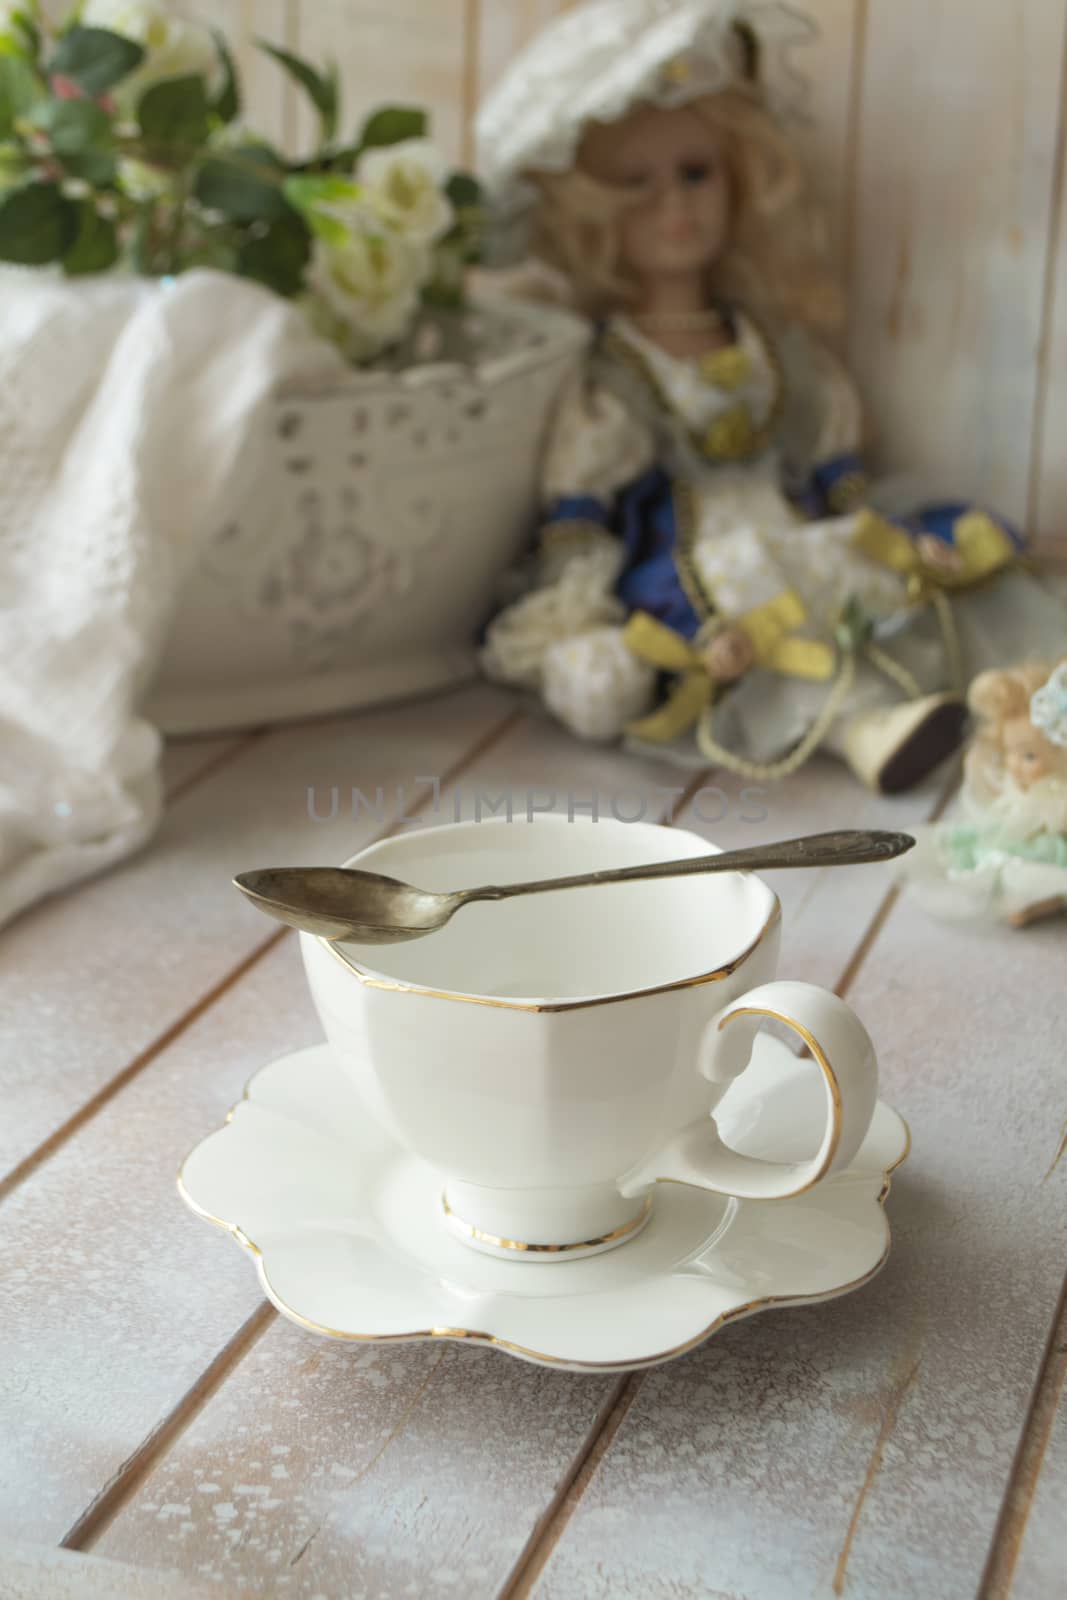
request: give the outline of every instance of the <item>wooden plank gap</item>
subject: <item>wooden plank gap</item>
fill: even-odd
[[[267,937],[153,1040],[125,1067],[19,1163],[0,1182],[0,1203],[23,1182],[68,1142],[86,1123],[200,1018],[292,931],[283,927]],[[440,779],[441,788],[452,783],[472,763],[509,733],[526,716],[521,707],[512,710],[477,739]],[[375,836],[371,843],[388,836],[404,821],[409,821],[423,812],[433,796],[433,787],[427,787],[408,814]]]
[[[507,713],[500,722],[493,725],[482,735],[473,744],[440,779],[440,787],[442,791],[454,782],[467,769],[510,734],[515,728],[528,719],[528,713],[520,704]],[[417,804],[414,815],[420,814],[430,797],[428,793],[425,798]]]
[[[861,937],[833,991],[840,997],[844,998],[857,977],[901,895],[903,888],[898,884],[889,889]],[[961,779],[961,761],[957,758],[953,763],[950,775],[933,807],[927,821],[929,825],[940,819],[956,792]]]
[[[1050,360],[1057,303],[1057,265],[1065,201],[1064,188],[1067,181],[1067,22],[1065,22],[1062,48],[1061,71],[1061,89],[1058,107],[1056,137],[1052,166],[1048,230],[1042,289],[1041,326],[1035,360],[1035,392],[1030,444],[1030,457],[1026,509],[1026,528],[1036,529],[1040,510],[1040,494],[1044,457],[1044,434],[1049,395]]]
[[[296,87],[287,74],[284,79],[283,96],[283,134],[286,152],[291,156],[295,153],[298,133],[298,108]],[[284,48],[292,54],[299,54],[301,38],[298,0],[284,0],[283,32]],[[317,67],[321,64],[313,63]]]
[[[513,1571],[498,1596],[498,1600],[526,1600],[566,1528],[586,1489],[640,1391],[646,1373],[637,1373],[621,1377],[611,1389],[590,1429],[586,1439],[563,1476],[552,1499],[536,1524]]]
[[[1067,1378],[1067,1280],[1066,1276],[1058,1305],[1053,1318],[1048,1341],[995,1529],[990,1553],[976,1600],[1007,1600],[1010,1595],[1028,1521],[1048,1445]]]
[[[680,794],[676,805],[670,805],[660,818],[663,825],[672,826],[702,787],[708,778],[714,776],[714,769],[706,768],[696,774],[683,789]]]
[[[260,742],[266,733],[267,729],[257,729],[209,757],[202,766],[196,769],[166,792],[166,803],[170,805],[242,754]]]
[[[1067,1153],[1067,1121],[1065,1121],[1057,1150],[1041,1181],[1042,1186],[1052,1177],[1065,1153]]]
[[[868,12],[868,0],[854,0],[848,108],[846,122],[846,154],[844,166],[844,190],[841,201],[841,253],[840,270],[842,286],[847,298],[851,294],[857,245],[856,238],[856,189],[858,176],[862,122],[862,103],[865,78]]]
[[[838,1596],[843,1595],[849,1557],[866,1498],[880,1471],[886,1445],[896,1425],[904,1399],[916,1380],[920,1370],[920,1361],[917,1357],[901,1380],[894,1386],[884,1404],[882,1421],[861,1489],[856,1500],[836,1566],[832,1585],[833,1593]]]
[[[481,0],[464,0],[463,24],[464,28],[462,77],[462,163],[468,169],[473,169],[475,158],[474,123],[480,95],[481,9]]]
[[[60,1548],[84,1552],[92,1548],[131,1496],[144,1482],[163,1455],[173,1446],[202,1410],[232,1370],[253,1347],[278,1315],[273,1305],[265,1299],[247,1319],[173,1409],[141,1443],[60,1541]]]

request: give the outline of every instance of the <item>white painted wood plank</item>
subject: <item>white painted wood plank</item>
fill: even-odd
[[[854,365],[879,434],[882,460],[895,469],[921,472],[1020,521],[1026,516],[1030,451],[1036,399],[1035,361],[1041,330],[1044,273],[1056,141],[1065,17],[1063,1],[1023,0],[1011,6],[974,6],[967,0],[903,0],[868,8],[858,171],[855,192],[855,265],[851,346]]]
[[[256,46],[260,39],[286,47],[293,39],[296,0],[227,0],[227,16],[232,19],[231,34],[237,45],[235,54],[240,69],[245,100],[242,122],[285,151],[293,148],[296,91],[279,67]]]
[[[178,1402],[263,1298],[256,1279],[225,1236],[197,1222],[178,1199],[174,1176],[192,1145],[240,1098],[246,1081],[272,1054],[314,1042],[320,1033],[303,977],[296,939],[289,937],[0,1205],[0,1250],[5,1264],[4,1359],[0,1372],[0,1527],[40,1540],[58,1541],[128,1457]],[[193,1513],[172,1508],[163,1514],[177,1537]],[[160,1564],[149,1550],[139,1564]]]
[[[904,901],[891,916],[849,995],[880,1045],[884,1092],[911,1122],[915,1147],[888,1204],[895,1244],[888,1268],[874,1284],[837,1304],[757,1319],[667,1369],[649,1375],[534,1591],[539,1597],[640,1595],[645,1600],[691,1593],[721,1593],[770,1600],[842,1593],[856,1600],[958,1600],[977,1588],[1026,1411],[1063,1267],[1062,1201],[1043,1183],[1063,1114],[1062,1042],[1064,1026],[1062,930],[1050,925],[1026,935],[944,928]]]
[[[209,1575],[286,1596],[365,1595],[381,1600],[404,1596],[490,1596],[497,1591],[612,1389],[611,1381],[504,1362],[490,1351],[433,1343],[396,1347],[314,1343],[302,1330],[279,1318],[102,1541],[102,1551],[131,1548]],[[161,1512],[173,1491],[192,1494],[193,1529],[182,1545]],[[218,1483],[218,1494],[196,1495],[198,1484]],[[274,1396],[272,1390],[282,1375],[287,1394]]]
[[[4,1600],[225,1600],[229,1592],[216,1585],[192,1585],[187,1577],[135,1568],[121,1564],[0,1537],[0,1575],[2,1579]]]
[[[262,1299],[253,1271],[227,1238],[193,1219],[175,1196],[174,1176],[193,1143],[220,1123],[253,1072],[274,1056],[321,1038],[294,938],[284,939],[0,1204],[0,1256],[5,1264],[4,1362],[0,1364],[0,1525],[39,1539],[60,1539],[148,1435],[165,1419]],[[301,780],[344,777],[346,760],[338,739],[361,732],[367,764],[348,773],[370,785],[413,776],[397,759],[417,749],[431,777],[448,729],[469,741],[470,725],[446,699],[419,705],[415,724],[392,712],[405,734],[399,745],[369,737],[364,718],[347,725],[323,724],[278,734],[269,771],[294,770]],[[662,766],[575,744],[546,724],[522,725],[457,783],[455,795],[468,810],[507,782],[530,788],[561,773],[584,795],[620,781],[670,779]],[[195,1488],[189,1511],[170,1497],[157,1508],[156,1526],[174,1533],[183,1556],[194,1551],[199,1507],[228,1549],[236,1521],[215,1508],[234,1503],[254,1517],[276,1509],[240,1492],[254,1469],[248,1466],[220,1498]],[[440,1352],[394,1360],[395,1386],[383,1402],[372,1360],[366,1402],[388,1436]],[[567,1449],[546,1450],[546,1461],[568,1460],[595,1413],[548,1398],[545,1380],[527,1392],[566,1435]],[[215,791],[197,847],[197,863],[234,844],[226,829],[233,792]],[[474,691],[462,697],[482,727],[511,702],[493,692]],[[271,842],[293,856],[308,825],[300,807],[282,807],[291,829]],[[140,933],[152,901],[145,892],[129,915]],[[319,1345],[302,1337],[311,1371],[320,1359]],[[376,830],[342,828],[353,845]],[[348,1350],[349,1364],[330,1369],[342,1383],[357,1357]],[[528,1514],[531,1524],[552,1489],[549,1483]],[[452,815],[452,791],[442,792],[442,819]],[[337,1423],[347,1433],[352,1417],[342,1407]],[[158,1556],[148,1548],[140,1561],[151,1566]],[[347,843],[324,857],[348,854]]]
[[[368,113],[386,104],[422,105],[431,115],[433,138],[452,160],[459,161],[463,147],[463,88],[465,61],[465,0],[307,0],[302,0],[296,12],[295,48],[307,59],[320,64],[331,58],[340,65],[343,85],[344,136],[355,135]],[[315,118],[307,111],[306,100],[298,103],[298,146],[306,149],[314,138]]]
[[[814,194],[825,216],[831,252],[839,265],[846,246],[845,233],[850,212],[854,152],[850,139],[857,0],[814,0],[803,8],[818,32],[813,42],[795,54],[795,67],[808,81],[807,121],[788,128],[807,171]]]
[[[0,1176],[25,1157],[267,937],[271,929],[231,887],[233,873],[256,863],[342,860],[383,825],[363,810],[358,819],[315,824],[308,815],[308,788],[317,786],[325,812],[331,786],[383,790],[384,816],[397,813],[397,785],[404,786],[403,804],[413,805],[419,777],[441,776],[510,709],[512,700],[501,691],[479,686],[432,702],[387,708],[350,718],[313,723],[267,735],[171,805],[156,840],[140,855],[104,877],[41,905],[5,930],[0,941],[0,1091],[19,1111],[0,1122]]]
[[[1049,243],[1046,315],[1038,376],[1043,390],[1042,426],[1035,469],[1032,512],[1035,532],[1044,547],[1062,560],[1067,558],[1067,456],[1062,445],[1067,435],[1067,70],[1059,110],[1059,171],[1054,204],[1057,226]]]
[[[505,68],[518,53],[549,21],[569,8],[564,0],[480,0],[478,23],[478,90],[480,98],[493,87]]]
[[[602,1380],[541,1372],[486,1350],[414,1347],[368,1350],[322,1343],[279,1320],[262,1338],[102,1536],[99,1551],[134,1562],[150,1559],[296,1596],[343,1593],[488,1595],[497,1591],[576,1455],[611,1386]],[[604,795],[673,777],[610,752],[577,745],[546,724],[535,724],[496,744],[463,783],[469,808],[474,789],[555,785],[588,797],[592,784]],[[787,883],[787,965],[798,976],[833,979],[841,944],[850,950],[884,889],[875,868],[862,884],[825,902],[831,882]],[[783,787],[762,828],[763,835],[902,817],[905,806],[869,798],[829,763],[818,763]],[[743,822],[736,792],[733,817],[708,829],[725,843],[758,838],[762,826]],[[195,1527],[184,1534],[161,1508],[189,1504]],[[219,1495],[197,1493],[200,1483],[219,1484]],[[269,1491],[239,1497],[235,1484]]]
[[[724,847],[735,847],[846,827],[904,829],[931,813],[944,787],[953,781],[954,766],[947,765],[912,793],[891,798],[867,793],[836,760],[819,757],[787,782],[761,789],[724,774],[712,775],[702,798],[698,796],[679,818],[680,824]],[[833,987],[856,947],[857,941],[894,883],[891,867],[873,865],[844,871],[832,869],[769,872],[763,875],[782,901],[784,924],[780,975]],[[723,805],[714,789],[726,796],[729,804],[724,820],[709,821]],[[759,822],[748,819],[767,813]]]

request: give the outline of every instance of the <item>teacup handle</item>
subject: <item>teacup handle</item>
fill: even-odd
[[[623,1196],[635,1195],[656,1181],[681,1182],[739,1198],[759,1200],[785,1199],[800,1194],[853,1160],[868,1130],[877,1099],[877,1062],[871,1038],[851,1007],[833,993],[808,983],[776,981],[759,986],[730,1003],[708,1022],[700,1040],[697,1069],[709,1081],[722,1084],[739,1076],[749,1063],[756,1035],[763,1021],[770,1018],[785,1024],[805,1042],[822,1076],[827,1117],[819,1148],[811,1159],[797,1163],[772,1162],[740,1154],[721,1141],[713,1117],[703,1117],[685,1127],[664,1148],[618,1183]]]

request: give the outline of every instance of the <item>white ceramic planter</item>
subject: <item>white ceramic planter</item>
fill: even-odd
[[[521,552],[536,517],[541,450],[553,403],[586,344],[587,330],[579,320],[555,309],[495,300],[477,303],[450,327],[449,339],[463,359],[424,362],[396,372],[354,372],[339,385],[279,393],[270,420],[277,440],[270,468],[238,520],[218,530],[183,596],[145,714],[168,733],[187,733],[260,724],[363,706],[456,684],[476,675],[476,633],[491,611],[500,576]]]

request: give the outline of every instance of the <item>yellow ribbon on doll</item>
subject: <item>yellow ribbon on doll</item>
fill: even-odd
[[[669,742],[691,729],[714,699],[718,685],[706,662],[704,648],[683,637],[647,613],[637,612],[627,621],[622,639],[633,654],[655,668],[676,674],[678,679],[663,706],[649,715],[627,725],[628,734],[653,742]],[[807,620],[804,606],[794,591],[789,590],[732,622],[745,632],[753,646],[754,664],[791,676],[823,681],[833,675],[836,659],[834,649],[823,641],[796,637],[794,632]]]
[[[959,517],[953,527],[954,544],[955,564],[942,564],[925,556],[912,535],[869,508],[859,515],[853,538],[854,546],[874,561],[891,569],[905,580],[909,600],[920,603],[933,597],[941,590],[966,588],[996,574],[1015,561],[1016,552],[1011,540],[1001,527],[985,512],[971,511]]]

